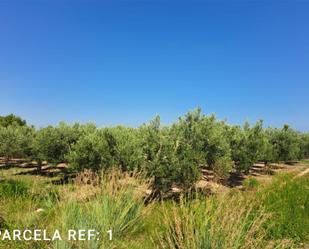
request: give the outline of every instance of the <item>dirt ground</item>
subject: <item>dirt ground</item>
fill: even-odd
[[[227,180],[216,180],[211,171],[204,171],[203,174],[204,174],[203,179],[197,182],[196,187],[200,189],[208,189],[212,193],[217,193],[221,192],[226,191],[232,188],[243,189],[243,184],[245,180],[249,178],[253,178],[257,179],[261,183],[266,183],[271,180],[273,175],[280,173],[290,173],[295,175],[295,177],[300,177],[309,174],[309,158],[298,162],[293,162],[286,164],[271,164],[267,166],[263,163],[258,163],[254,165],[251,169],[248,174],[233,172]]]
[[[297,177],[309,174],[309,159],[308,159],[297,162],[293,162],[286,164],[273,164],[266,166],[262,163],[255,164],[248,174],[238,173],[235,172],[231,174],[229,178],[224,180],[216,179],[212,171],[203,170],[203,179],[196,183],[196,188],[209,193],[217,193],[226,191],[232,188],[242,189],[244,181],[249,178],[256,178],[259,182],[264,183],[269,182],[274,174],[283,173],[285,172],[293,174]],[[11,159],[8,165],[4,165],[4,159],[0,157],[0,179],[1,175],[8,179],[17,178],[31,178],[35,177],[35,180],[47,181],[56,184],[66,183],[76,175],[69,172],[67,165],[63,163],[56,166],[43,165],[41,172],[37,172],[36,163],[34,162],[24,162],[20,159]],[[171,192],[181,192],[181,190],[176,187]]]

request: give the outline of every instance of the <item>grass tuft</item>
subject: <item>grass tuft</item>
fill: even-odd
[[[207,200],[197,199],[193,201],[182,200],[179,204],[174,202],[170,204],[162,203],[162,225],[158,227],[157,231],[153,240],[154,242],[159,241],[159,244],[153,246],[157,248],[172,249],[229,249],[262,248],[291,248],[292,243],[288,241],[282,242],[271,242],[266,239],[267,231],[263,226],[271,217],[263,210],[255,210],[254,206],[250,200],[246,199],[240,194],[224,195],[218,198],[211,198]]]
[[[118,171],[113,171],[101,175],[100,179],[99,190],[95,197],[86,202],[74,202],[62,203],[59,207],[60,212],[57,217],[55,227],[60,227],[63,232],[69,229],[94,229],[100,233],[100,239],[86,242],[80,241],[75,242],[63,241],[55,243],[54,248],[63,248],[67,249],[71,248],[84,249],[127,248],[129,241],[143,231],[144,225],[144,220],[152,205],[144,206],[144,195],[142,191],[137,191],[136,186],[148,185],[144,181],[137,177],[130,177]],[[112,230],[113,236],[113,240],[109,241],[108,230]],[[126,246],[123,241],[127,241]]]

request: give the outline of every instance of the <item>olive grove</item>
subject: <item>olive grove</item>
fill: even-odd
[[[264,162],[268,164],[272,162],[284,162],[296,160],[309,156],[309,134],[297,132],[286,124],[281,128],[263,127],[263,122],[259,121],[253,125],[246,123],[242,125],[231,125],[219,120],[213,115],[205,115],[198,109],[188,113],[169,126],[161,126],[160,117],[154,118],[151,122],[135,128],[121,126],[99,128],[92,124],[79,124],[69,125],[62,122],[56,126],[50,126],[38,129],[28,125],[21,118],[11,115],[0,118],[0,156],[7,162],[12,158],[21,158],[35,160],[40,171],[43,160],[52,165],[62,162],[67,163],[70,169],[74,171],[81,171],[88,169],[95,171],[107,170],[116,167],[126,172],[140,171],[144,172],[146,176],[153,179],[153,188],[159,193],[168,191],[171,187],[176,186],[189,190],[200,177],[203,169],[212,170],[217,177],[225,178],[233,171],[248,172],[253,165],[258,162]]]

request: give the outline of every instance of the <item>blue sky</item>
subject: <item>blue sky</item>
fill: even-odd
[[[147,121],[159,113],[164,124],[170,123],[186,112],[200,106],[205,113],[215,113],[221,119],[226,118],[229,123],[242,123],[246,120],[253,122],[262,117],[267,125],[280,126],[287,123],[300,130],[309,130],[309,1],[303,1],[174,1],[162,0],[126,1],[112,0],[108,1],[80,0],[73,1],[45,0],[27,1],[1,0],[0,5],[0,115],[16,113],[37,126],[57,123],[61,120],[86,122],[93,121],[100,125],[126,124],[134,126]]]

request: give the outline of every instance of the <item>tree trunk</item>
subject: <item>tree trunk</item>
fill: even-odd
[[[37,174],[40,174],[42,170],[42,162],[39,160],[37,163]]]
[[[8,156],[6,158],[5,156],[4,167],[7,168],[9,167],[9,162],[10,160]]]

